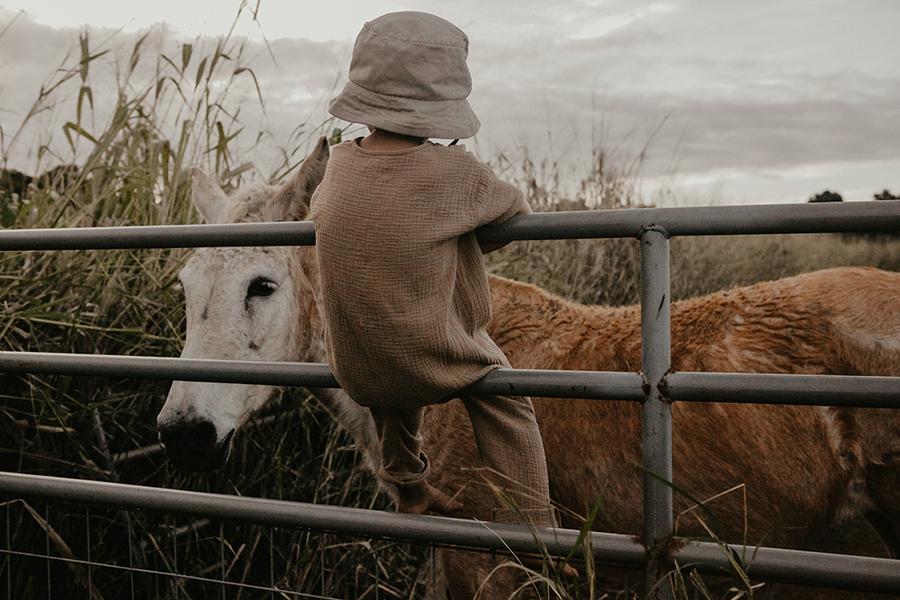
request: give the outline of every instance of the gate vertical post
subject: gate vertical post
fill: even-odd
[[[671,598],[671,590],[667,582],[662,582],[652,596],[648,593],[665,571],[666,550],[673,531],[673,508],[672,489],[652,474],[668,482],[672,482],[672,432],[671,405],[661,394],[660,383],[671,367],[670,276],[669,243],[668,234],[660,227],[647,227],[641,233],[641,332],[642,366],[645,396],[642,413],[643,493],[643,540],[648,552],[648,559],[645,575],[645,594],[653,598]]]

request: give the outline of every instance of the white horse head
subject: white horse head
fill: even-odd
[[[313,248],[244,247],[240,248],[202,248],[195,251],[180,274],[186,301],[186,336],[182,358],[269,361],[313,360],[322,358],[315,312]],[[226,461],[234,432],[273,396],[274,386],[175,381],[157,418],[158,432],[170,459],[184,469],[202,471],[214,469]],[[214,180],[198,169],[192,169],[192,199],[208,223],[290,221],[306,218],[311,195],[323,176],[328,157],[328,143],[322,138],[290,181],[280,188],[264,185],[241,189],[228,197]]]

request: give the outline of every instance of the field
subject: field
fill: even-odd
[[[77,102],[79,118],[61,125],[79,165],[34,183],[24,195],[0,189],[4,226],[20,228],[197,223],[183,171],[192,164],[205,165],[230,190],[257,177],[278,181],[301,157],[322,127],[304,129],[283,153],[285,161],[263,176],[247,166],[254,156],[233,151],[241,123],[227,118],[230,81],[251,76],[241,65],[240,42],[226,38],[206,57],[183,50],[176,60],[165,60],[136,45],[126,64],[156,63],[156,80],[90,92],[90,69],[100,60],[85,37],[81,54],[52,80],[66,80],[39,92],[33,115],[49,102]],[[136,597],[215,597],[221,588],[199,581],[175,580],[151,573],[173,569],[198,576],[281,587],[327,597],[419,597],[431,569],[427,550],[379,540],[361,540],[259,527],[189,521],[146,511],[121,512],[28,501],[0,504],[7,526],[4,544],[40,553],[133,564],[148,572],[131,576],[119,571],[19,557],[0,561],[0,587],[14,597],[44,597],[49,581],[54,597],[86,593],[88,577],[97,597],[118,598],[133,589]],[[388,508],[372,477],[360,468],[356,450],[325,409],[301,390],[288,391],[267,413],[281,415],[242,432],[226,470],[213,475],[187,475],[170,469],[160,453],[125,460],[124,453],[156,443],[155,418],[168,390],[165,383],[48,376],[2,376],[0,392],[0,469],[359,507]],[[2,254],[0,258],[0,341],[4,350],[178,356],[184,327],[178,272],[186,251],[146,250]],[[894,237],[818,235],[676,239],[672,244],[673,293],[676,299],[831,266],[864,264],[900,272],[900,240]],[[538,284],[579,302],[618,305],[637,302],[639,255],[635,240],[518,242],[489,257],[492,272]],[[560,197],[548,172],[528,162],[511,166],[498,159],[495,164],[526,192],[535,210],[610,209],[635,205],[633,171],[612,169],[607,160],[597,160],[576,197]],[[89,100],[101,95],[118,97],[111,119],[88,131]],[[36,170],[44,170],[49,158],[36,151]],[[57,97],[73,81],[76,94]],[[268,596],[246,588],[242,597]]]

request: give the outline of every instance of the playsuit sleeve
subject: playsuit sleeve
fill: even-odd
[[[476,227],[502,223],[517,214],[527,214],[532,212],[521,190],[515,186],[500,180],[490,168],[484,166],[479,184],[475,208],[475,215]]]

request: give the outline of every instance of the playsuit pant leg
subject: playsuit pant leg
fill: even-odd
[[[462,399],[472,423],[477,446],[488,475],[494,484],[503,488],[513,501],[516,507],[506,507],[495,510],[494,520],[501,522],[521,523],[524,516],[527,523],[537,527],[556,527],[557,523],[550,501],[546,456],[531,401],[528,397],[465,394]]]
[[[395,410],[396,409],[370,408],[375,424],[377,436],[381,446],[382,456],[382,466],[378,475],[385,481],[399,484],[412,483],[426,478],[428,470],[428,459],[422,451],[422,438],[420,433],[424,412],[424,408]]]

